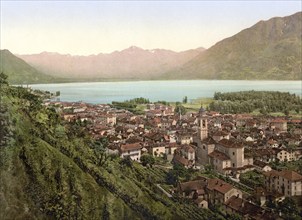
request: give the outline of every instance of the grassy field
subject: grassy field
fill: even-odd
[[[296,111],[289,111],[289,116],[293,118],[294,119],[301,119],[301,113],[297,113]],[[282,117],[287,116],[282,112],[272,112],[268,114],[271,116],[278,117]],[[250,114],[257,116],[262,115],[259,110],[260,109],[258,109],[254,111]]]

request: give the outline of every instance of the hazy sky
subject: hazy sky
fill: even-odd
[[[44,51],[84,55],[103,53],[109,53],[116,50],[121,50],[133,45],[148,49],[162,48],[180,51],[200,47],[209,48],[217,42],[255,24],[260,20],[266,20],[273,17],[290,15],[301,10],[301,1],[181,1],[63,1],[1,1],[1,29],[0,36],[1,49],[9,49],[12,53],[23,54],[39,53]]]

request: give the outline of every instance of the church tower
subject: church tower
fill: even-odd
[[[208,121],[205,109],[202,106],[199,111],[199,136],[201,141],[205,140],[208,136]]]

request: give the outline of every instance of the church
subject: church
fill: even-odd
[[[244,153],[244,145],[240,142],[234,138],[230,137],[230,134],[222,131],[214,137],[209,137],[208,126],[208,122],[209,118],[206,113],[205,109],[201,108],[199,111],[198,126],[198,133],[196,141],[197,143],[197,152],[196,156],[197,160],[197,164],[204,165],[210,164],[215,171],[221,174],[236,177],[234,178],[239,178],[240,174],[250,170],[254,170],[253,162],[253,158],[245,158]]]

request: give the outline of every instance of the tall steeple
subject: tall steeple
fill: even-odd
[[[199,111],[199,134],[200,140],[203,140],[207,138],[208,136],[208,119],[206,113],[206,111],[202,106]]]

